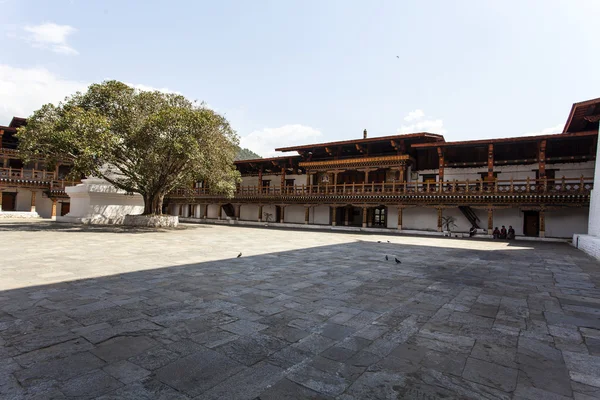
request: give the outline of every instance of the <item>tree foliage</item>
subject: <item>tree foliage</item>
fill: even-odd
[[[263,158],[261,156],[247,148],[239,148],[238,152],[235,159],[236,161],[241,160],[247,160]]]
[[[45,104],[28,119],[27,126],[18,130],[19,148],[26,159],[38,156],[46,156],[52,162],[66,156],[73,158],[72,175],[98,176],[105,179],[116,187],[131,193],[139,193],[144,197],[145,207],[144,214],[161,214],[163,198],[177,188],[190,188],[196,181],[202,181],[215,193],[231,196],[240,177],[233,164],[238,148],[238,138],[224,117],[209,109],[188,100],[180,95],[136,90],[118,81],[107,81],[100,84],[92,84],[85,93],[77,93],[57,105]]]

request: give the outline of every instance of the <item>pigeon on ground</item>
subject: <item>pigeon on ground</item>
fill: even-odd
[[[240,258],[242,256],[242,252],[240,252],[237,257],[238,258]]]
[[[390,243],[389,239],[387,242],[388,243]]]
[[[402,262],[395,257],[395,261],[398,265],[399,264]]]
[[[381,241],[377,241],[377,243],[381,243]]]
[[[389,260],[388,256],[386,255],[385,257],[386,261]]]

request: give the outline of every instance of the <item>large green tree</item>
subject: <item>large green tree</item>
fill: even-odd
[[[196,181],[202,181],[215,193],[231,196],[240,177],[233,164],[238,148],[238,138],[226,119],[212,110],[190,101],[181,95],[137,90],[117,81],[107,81],[100,84],[92,84],[85,93],[77,93],[57,105],[45,104],[28,119],[27,126],[19,129],[19,148],[26,159],[41,155],[49,158],[51,162],[65,156],[73,158],[72,175],[98,176],[105,179],[116,187],[131,193],[141,193],[145,202],[144,214],[162,214],[163,199],[176,188],[190,188]]]

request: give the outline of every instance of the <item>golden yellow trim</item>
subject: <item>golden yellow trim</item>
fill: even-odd
[[[402,155],[374,157],[365,157],[349,159],[335,160],[304,162],[300,162],[299,166],[309,169],[323,168],[342,167],[377,165],[388,164],[392,165],[397,163],[409,161],[410,157],[409,155],[404,154]]]

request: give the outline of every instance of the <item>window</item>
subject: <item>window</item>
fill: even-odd
[[[285,179],[285,186],[288,187],[293,187],[294,185],[295,180],[293,179]]]
[[[385,226],[386,224],[386,211],[385,207],[374,208],[373,219],[373,225],[376,226]]]
[[[427,175],[422,175],[423,181],[424,183],[428,182],[432,183],[436,182],[436,174],[425,174]]]
[[[263,193],[267,193],[269,192],[270,184],[271,181],[269,180],[262,180],[262,191]]]

